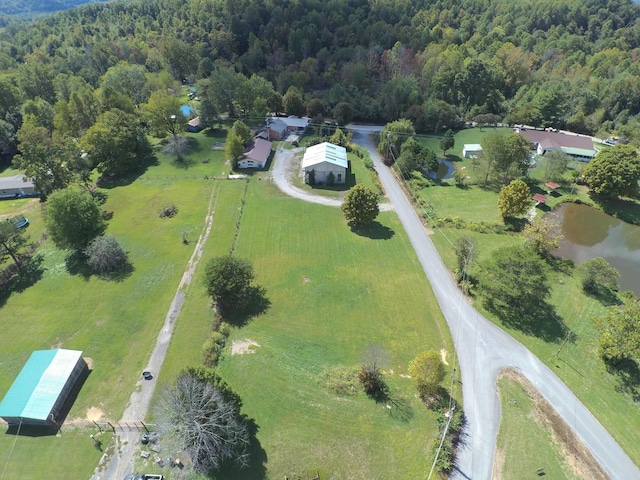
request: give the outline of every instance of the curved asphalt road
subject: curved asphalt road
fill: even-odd
[[[467,423],[453,478],[460,479],[490,479],[492,475],[496,438],[500,420],[500,406],[496,388],[497,375],[505,367],[514,367],[527,377],[574,431],[602,467],[612,478],[621,480],[640,479],[640,471],[607,432],[558,377],[525,347],[478,313],[466,300],[453,281],[426,232],[418,216],[389,169],[384,166],[368,135],[381,127],[350,126],[355,141],[369,150],[381,182],[405,229],[434,291],[452,334],[461,371],[463,399]]]

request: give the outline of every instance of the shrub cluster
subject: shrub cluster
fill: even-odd
[[[162,218],[171,218],[177,214],[178,213],[178,209],[174,203],[167,203],[160,209],[159,216]]]

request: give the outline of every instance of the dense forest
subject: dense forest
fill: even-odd
[[[640,7],[630,0],[401,0],[136,0],[128,2],[89,4],[26,23],[10,22],[0,29],[0,153],[7,159],[18,153],[20,138],[29,139],[25,128],[44,128],[53,141],[64,136],[78,141],[105,114],[115,109],[140,118],[153,93],[175,90],[174,83],[198,84],[201,120],[211,124],[219,112],[257,120],[268,111],[349,120],[386,122],[402,118],[410,119],[418,132],[440,131],[474,119],[499,119],[506,122],[555,127],[604,136],[614,134],[640,145]]]
[[[38,14],[49,13],[72,8],[89,3],[102,1],[103,2],[108,0],[2,0],[0,3],[0,13],[8,15]]]

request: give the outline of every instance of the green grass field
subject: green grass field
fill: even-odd
[[[244,400],[244,412],[259,424],[258,440],[269,456],[266,462],[268,477],[311,473],[318,469],[322,477],[359,478],[415,478],[428,467],[429,459],[424,447],[434,433],[433,418],[415,398],[411,381],[402,377],[411,358],[424,349],[451,349],[446,329],[431,291],[424,280],[418,263],[395,215],[388,212],[380,216],[379,236],[391,238],[371,238],[355,234],[347,226],[339,209],[309,204],[284,197],[270,185],[252,180],[242,221],[236,253],[253,260],[261,284],[265,286],[272,305],[268,312],[232,334],[231,340],[251,339],[259,344],[255,353],[238,356],[225,355],[220,367],[224,375]],[[362,354],[369,344],[380,344],[392,360],[386,370],[393,397],[406,404],[414,415],[408,422],[393,418],[385,405],[377,404],[362,394],[351,396],[336,395],[321,384],[322,373],[339,366],[358,368]]]
[[[162,154],[158,145],[158,164],[116,186],[99,189],[106,196],[104,211],[113,212],[107,233],[116,236],[127,252],[135,270],[120,283],[68,273],[64,254],[46,240],[37,251],[42,255],[42,277],[22,292],[6,292],[2,295],[0,392],[6,391],[33,349],[61,348],[82,349],[94,366],[67,419],[84,418],[89,407],[99,408],[107,419],[118,420],[145,365],[203,224],[210,196],[214,194],[214,225],[202,259],[229,253],[238,219],[240,223],[236,254],[253,260],[259,282],[266,287],[272,308],[264,315],[232,333],[232,339],[252,338],[262,345],[254,355],[224,356],[220,370],[244,400],[244,411],[258,426],[257,440],[266,457],[257,456],[254,468],[224,478],[252,478],[318,471],[346,477],[415,478],[431,464],[427,447],[438,430],[433,417],[416,397],[414,384],[404,376],[409,360],[425,348],[446,349],[452,362],[450,338],[432,293],[394,213],[384,213],[369,237],[350,232],[339,209],[307,204],[282,195],[263,172],[251,175],[243,216],[239,216],[246,181],[212,180],[229,171],[221,151],[210,148],[224,136],[191,135],[194,149],[181,163]],[[62,478],[62,470],[68,478],[89,478],[100,455],[87,437],[96,430],[91,427],[64,428],[59,437],[0,436],[0,466],[7,465],[4,478]],[[162,372],[156,377],[159,387],[167,386],[183,367],[201,362],[201,347],[209,333],[212,312],[202,284],[201,268],[186,291],[186,298]],[[371,343],[382,344],[392,361],[386,369],[392,409],[361,394],[340,396],[326,386],[325,374],[335,367],[358,368],[363,350]],[[33,200],[13,202],[0,213],[12,216],[16,209],[29,211],[31,239],[40,238],[43,231],[41,204]],[[175,202],[179,214],[171,219],[160,219],[158,213],[163,204]],[[42,454],[33,456],[35,445]]]
[[[544,478],[576,480],[580,478],[570,471],[561,448],[554,439],[548,427],[543,426],[530,396],[520,384],[509,378],[503,377],[498,382],[501,405],[501,420],[496,447],[497,464],[503,466],[495,473],[497,478],[510,479],[522,479],[540,477]]]

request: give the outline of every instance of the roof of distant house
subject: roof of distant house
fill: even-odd
[[[30,188],[34,186],[33,182],[24,175],[19,174],[11,177],[0,177],[0,190],[8,189],[21,188]]]
[[[481,144],[464,144],[464,150],[467,151],[482,151],[482,147]]]
[[[82,351],[59,349],[34,351],[6,394],[0,405],[0,417],[7,417],[26,418],[46,421],[74,369],[82,355]]]
[[[539,130],[525,129],[521,128],[518,132],[534,143],[539,144],[544,150],[553,149],[559,149],[563,150],[572,149],[576,149],[590,151],[595,151],[591,137],[576,135],[571,135],[559,132],[544,130]],[[566,153],[574,153],[571,150]],[[576,153],[574,154],[582,154],[586,152]]]
[[[287,124],[279,118],[274,118],[276,119],[272,119],[268,120],[267,124],[269,129],[273,131],[279,132],[283,132],[287,130]]]
[[[200,121],[199,117],[195,117],[195,118],[189,121],[188,124],[189,126],[194,127],[199,127],[200,125]]]
[[[325,162],[344,168],[348,168],[348,164],[346,150],[345,148],[328,142],[324,142],[307,148],[304,155],[302,163],[302,168],[306,168]]]
[[[269,157],[271,150],[272,142],[265,140],[261,138],[256,138],[254,142],[253,147],[247,152],[244,155],[245,158],[254,160],[261,163],[266,163]]]
[[[311,120],[307,117],[288,116],[290,117],[273,117],[268,119],[267,122],[270,127],[272,123],[278,122],[282,122],[287,128],[297,128],[302,129],[307,127],[310,121]]]

